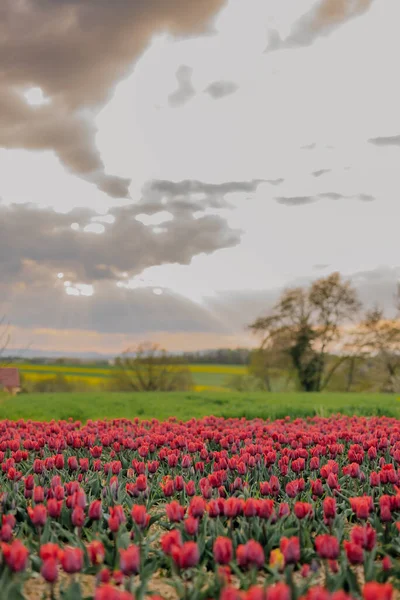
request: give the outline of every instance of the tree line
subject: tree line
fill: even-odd
[[[214,350],[194,353],[170,354],[155,344],[142,344],[127,350],[116,359],[108,389],[130,391],[172,391],[193,389],[194,381],[188,365],[195,363],[212,364],[248,364],[248,375],[236,375],[228,383],[229,387],[245,391],[255,390],[276,391],[295,389],[307,392],[319,392],[326,389],[349,391],[356,389],[392,392],[400,391],[400,284],[393,296],[393,316],[388,316],[382,307],[363,308],[354,286],[337,272],[323,278],[319,278],[307,286],[284,289],[274,306],[266,313],[249,324],[249,330],[257,337],[258,345],[255,351],[243,348]],[[0,321],[0,362],[9,341],[9,326],[4,319]],[[50,383],[58,388],[65,383],[58,380]]]
[[[250,363],[250,373],[261,381],[267,390],[272,391],[272,374],[277,371],[286,372],[289,380],[294,381],[296,387],[305,392],[318,392],[326,389],[338,370],[347,369],[346,391],[351,391],[357,368],[368,365],[372,366],[376,377],[380,378],[380,390],[394,393],[400,389],[400,285],[394,295],[394,316],[390,318],[380,306],[364,309],[350,281],[345,281],[337,271],[324,278],[317,279],[308,286],[285,289],[272,309],[249,325],[250,330],[260,339],[259,348],[253,353]]]

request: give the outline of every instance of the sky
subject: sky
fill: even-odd
[[[12,348],[33,347],[49,351],[118,353],[142,341],[153,341],[172,351],[255,344],[246,326],[270,307],[284,287],[307,283],[337,270],[352,281],[367,306],[379,302],[389,310],[400,272],[398,235],[400,178],[400,88],[396,74],[396,57],[400,55],[400,1],[392,0],[189,0],[3,0],[0,5],[0,311],[12,324]]]

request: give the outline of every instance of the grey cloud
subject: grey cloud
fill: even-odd
[[[288,206],[300,206],[310,204],[315,202],[319,199],[333,200],[334,201],[344,199],[357,199],[366,202],[374,201],[375,197],[368,194],[362,193],[355,195],[345,195],[335,192],[325,192],[319,194],[316,196],[285,196],[275,197],[275,200],[280,204]]]
[[[285,181],[283,178],[278,178],[276,179],[270,180],[266,180],[266,182],[272,185],[277,186],[281,184]]]
[[[337,200],[342,199],[347,197],[339,193],[333,192],[325,192],[318,195],[320,196],[318,197],[331,200]]]
[[[200,332],[205,333],[213,332],[223,334],[229,332],[227,326],[211,311],[181,296],[167,292],[162,295],[155,295],[151,289],[130,289],[120,288],[110,282],[104,281],[95,284],[95,293],[89,297],[76,297],[65,294],[61,280],[46,286],[33,285],[25,288],[16,286],[10,290],[4,284],[0,284],[0,293],[7,293],[10,300],[6,305],[8,317],[14,326],[31,329],[37,328],[94,331],[105,334],[130,334],[144,337],[151,332],[192,333]]]
[[[164,201],[167,200],[170,207],[180,211],[188,210],[193,212],[203,210],[206,202],[206,206],[212,208],[227,208],[229,204],[225,197],[229,193],[254,193],[258,187],[265,180],[238,181],[219,183],[221,184],[208,183],[195,180],[185,180],[177,182],[166,180],[156,180],[149,183],[146,187],[146,192],[142,199],[146,206],[148,212],[152,213],[165,209]]]
[[[320,0],[310,10],[298,19],[288,37],[282,40],[279,35],[275,30],[270,32],[270,37],[268,45],[265,52],[269,52],[285,48],[299,47],[311,45],[318,37],[328,35],[333,31],[352,19],[360,16],[366,12],[372,4],[373,0]]]
[[[282,196],[280,197],[276,197],[275,200],[280,204],[287,206],[300,206],[313,203],[317,200],[314,197],[310,196],[300,196],[286,197]]]
[[[168,102],[171,107],[178,107],[183,105],[187,103],[191,98],[195,96],[196,92],[193,86],[191,79],[193,71],[190,67],[185,65],[181,65],[177,71],[176,76],[178,84],[178,88],[168,97]]]
[[[375,199],[375,197],[369,194],[368,194],[363,193],[358,195],[358,199],[364,202],[368,202],[376,200]]]
[[[256,182],[235,182],[219,184],[204,184],[195,181],[171,182],[156,180],[144,188],[141,200],[134,204],[112,208],[108,213],[114,217],[114,222],[104,224],[106,230],[101,234],[83,232],[82,228],[90,224],[96,213],[88,209],[77,209],[65,215],[48,209],[39,209],[29,205],[0,206],[0,276],[9,280],[25,282],[32,277],[41,281],[54,277],[56,272],[63,271],[71,281],[88,283],[106,279],[113,280],[119,279],[121,271],[133,275],[138,274],[147,267],[169,263],[189,264],[193,257],[200,253],[211,253],[218,249],[233,246],[240,242],[240,232],[229,228],[225,220],[215,215],[206,215],[194,219],[194,213],[210,207],[224,207],[224,195],[230,191],[247,191],[255,189]],[[141,212],[150,215],[160,211],[169,211],[174,219],[163,224],[163,231],[159,233],[135,219]],[[77,231],[70,228],[73,222],[80,224],[81,230]],[[197,199],[191,195],[201,190],[204,197]]]
[[[205,91],[207,93],[214,99],[220,99],[224,97],[232,94],[236,92],[240,87],[235,83],[230,81],[215,81],[208,86]]]
[[[315,141],[314,143],[311,143],[307,145],[301,146],[301,149],[306,150],[310,150],[315,149],[316,145]]]
[[[339,193],[333,192],[327,192],[319,194],[320,198],[331,200],[350,199],[357,199],[366,202],[374,201],[375,197],[369,194],[363,193],[358,194],[354,195],[344,195]]]
[[[324,270],[326,269],[331,265],[327,264],[316,264],[314,265],[313,266],[313,270]]]
[[[331,169],[322,169],[314,171],[312,173],[314,177],[319,177],[327,173],[331,172]]]
[[[367,141],[372,144],[379,146],[400,146],[400,133],[399,135],[393,136],[371,138]]]
[[[175,35],[201,34],[209,30],[209,20],[223,5],[226,0],[193,0],[183,3],[179,0],[134,0],[87,0],[80,2],[73,0],[2,0],[0,7],[0,146],[7,148],[23,148],[54,151],[65,165],[75,174],[91,181],[108,194],[118,197],[128,197],[129,180],[107,175],[95,144],[95,128],[89,114],[103,105],[111,95],[113,87],[128,72],[155,32],[168,31]],[[39,86],[52,103],[43,106],[30,106],[19,96],[19,90]]]
[[[397,284],[400,283],[400,265],[392,267],[381,266],[373,270],[358,272],[352,275],[350,278],[359,293],[361,301],[368,307],[372,307],[375,305],[380,305],[386,310],[389,317],[395,317],[394,297],[397,288]]]

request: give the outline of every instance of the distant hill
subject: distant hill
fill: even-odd
[[[19,360],[31,360],[36,358],[61,359],[73,358],[75,359],[98,360],[109,360],[114,358],[116,354],[104,354],[96,352],[67,352],[69,353],[54,351],[50,351],[32,348],[27,349],[9,349],[4,353],[3,358]]]

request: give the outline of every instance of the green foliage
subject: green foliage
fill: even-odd
[[[260,350],[264,358],[264,370],[267,387],[271,390],[270,378],[268,372],[278,356],[289,358],[295,371],[300,389],[307,392],[322,391],[327,385],[334,372],[345,358],[341,358],[328,369],[326,360],[330,346],[341,339],[343,324],[356,315],[361,307],[356,292],[348,282],[343,281],[339,273],[333,273],[327,277],[316,280],[307,288],[294,288],[285,290],[267,317],[260,318],[250,325],[253,332],[262,336],[262,340]]]

